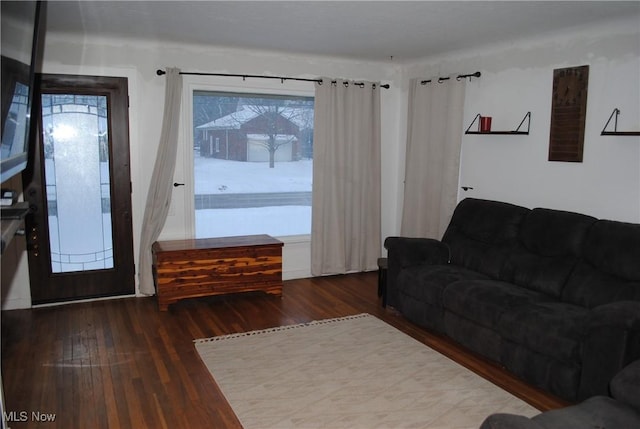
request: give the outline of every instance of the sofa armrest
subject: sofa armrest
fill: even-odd
[[[640,413],[640,359],[639,359],[628,365],[614,377],[610,385],[611,392],[611,396],[620,401],[625,403]]]
[[[619,301],[595,307],[592,311],[593,315],[590,321],[590,328],[594,328],[606,326],[610,326],[621,327],[629,329],[640,329],[640,301]]]
[[[544,429],[544,427],[532,420],[524,416],[505,413],[498,413],[488,416],[482,423],[479,429]]]
[[[440,241],[434,239],[422,238],[394,237],[386,237],[384,245],[388,252],[389,261],[393,260],[398,267],[404,267],[412,265],[433,264],[448,264],[450,254],[448,246]]]
[[[640,358],[640,301],[619,301],[596,307],[592,309],[583,346],[583,366],[578,399],[585,399],[591,396],[609,394],[609,383],[616,374],[631,362]]]
[[[437,240],[425,238],[393,237],[386,237],[384,245],[388,251],[387,292],[387,302],[392,306],[397,306],[397,279],[402,269],[409,266],[422,265],[435,265],[448,264],[450,257],[450,252],[447,245]]]

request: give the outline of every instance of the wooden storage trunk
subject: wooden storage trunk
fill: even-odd
[[[159,241],[152,245],[154,277],[158,302],[161,311],[166,311],[169,305],[181,299],[251,291],[263,291],[270,294],[282,295],[282,242],[267,235],[251,235],[245,236],[183,240]]]

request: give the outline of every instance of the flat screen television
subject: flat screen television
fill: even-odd
[[[0,132],[1,136],[0,151],[0,182],[4,182],[19,173],[26,168],[29,155],[31,105],[33,100],[36,66],[41,47],[40,37],[42,33],[40,24],[43,12],[43,1],[11,1],[1,0],[1,7],[1,103]]]

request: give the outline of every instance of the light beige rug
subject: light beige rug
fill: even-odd
[[[386,323],[367,313],[343,318],[323,320],[303,324],[210,338],[195,341],[197,350],[245,429],[302,429],[311,428],[334,429],[415,428],[478,428],[485,417],[494,412],[509,412],[531,416],[539,413],[536,409]]]

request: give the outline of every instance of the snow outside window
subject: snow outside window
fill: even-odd
[[[282,96],[203,91],[193,91],[195,217],[195,237],[200,238],[258,234],[268,234],[276,237],[311,234],[311,210],[314,97]]]

